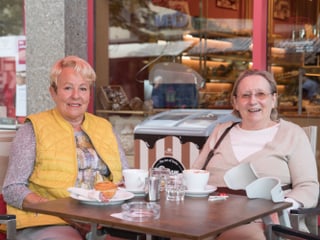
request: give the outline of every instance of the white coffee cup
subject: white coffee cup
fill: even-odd
[[[129,190],[139,190],[143,191],[145,186],[145,180],[148,176],[148,170],[142,169],[125,169],[122,171],[123,175],[125,188]]]
[[[187,169],[183,171],[183,175],[184,183],[188,190],[191,191],[203,191],[207,185],[209,178],[209,171],[204,170],[192,169]]]

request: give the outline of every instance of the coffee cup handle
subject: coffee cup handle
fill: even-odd
[[[138,188],[140,188],[144,186],[146,181],[146,179],[142,179],[142,177],[139,177],[138,179],[139,183],[138,184]]]

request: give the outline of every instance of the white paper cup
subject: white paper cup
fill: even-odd
[[[205,190],[206,185],[207,186],[209,178],[209,171],[204,170],[192,169],[188,169],[183,171],[183,175],[184,183],[188,190],[193,191],[201,191]]]
[[[145,180],[148,176],[148,170],[140,169],[126,169],[122,171],[123,175],[125,188],[129,190],[144,191],[145,185]]]

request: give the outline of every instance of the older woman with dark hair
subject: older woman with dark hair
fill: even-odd
[[[213,132],[209,137],[198,157],[193,165],[194,168],[201,168],[205,167],[210,173],[209,183],[218,187],[227,187],[223,177],[228,170],[242,163],[250,163],[257,177],[264,177],[269,176],[279,178],[282,184],[292,184],[292,189],[285,192],[285,201],[292,202],[294,208],[301,207],[312,207],[317,204],[319,192],[319,186],[317,174],[316,160],[309,141],[303,129],[297,125],[279,118],[277,111],[277,91],[276,82],[272,74],[266,71],[251,70],[247,70],[235,81],[232,93],[231,100],[234,112],[241,120],[238,124],[234,124],[212,156],[208,158],[208,154],[214,147],[217,141],[225,130],[233,124],[232,122],[223,123],[215,128]],[[240,240],[261,239],[265,239],[263,228],[263,224],[259,222],[244,225],[227,231],[221,234],[217,239],[235,239]]]

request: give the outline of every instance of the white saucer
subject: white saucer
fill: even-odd
[[[186,196],[195,197],[205,197],[207,196],[213,192],[217,190],[217,187],[211,185],[207,185],[204,190],[186,190],[185,196],[186,194]]]

